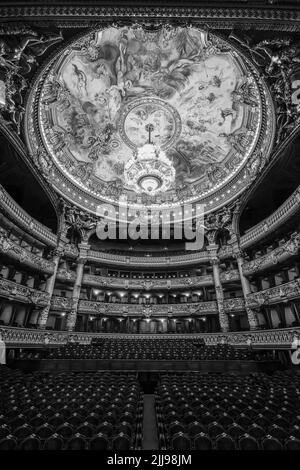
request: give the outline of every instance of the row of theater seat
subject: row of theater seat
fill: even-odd
[[[142,401],[140,394],[140,389],[135,374],[126,374],[102,372],[90,373],[78,373],[66,372],[54,375],[37,372],[27,374],[1,367],[0,382],[0,450],[9,450],[18,449],[25,450],[46,449],[50,450],[69,449],[89,449],[102,450],[109,449],[120,450],[139,449],[141,445]]]
[[[160,445],[162,449],[171,449],[183,451],[191,449],[202,450],[216,449],[221,450],[254,450],[258,449],[271,450],[291,449],[300,450],[300,371],[275,372],[272,376],[262,373],[256,373],[246,376],[222,375],[212,374],[202,375],[195,373],[187,373],[179,375],[162,375],[161,380],[156,392],[156,400]]]
[[[106,338],[98,340],[97,344],[85,345],[76,343],[50,350],[46,357],[50,359],[103,359],[170,360],[273,360],[272,355],[268,352],[255,353],[244,349],[237,349],[232,346],[226,345],[206,346],[199,342],[186,339],[127,339],[115,339]]]

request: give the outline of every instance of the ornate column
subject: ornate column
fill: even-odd
[[[218,311],[219,321],[222,333],[229,331],[229,322],[228,317],[224,309],[224,297],[222,285],[220,279],[219,262],[219,258],[217,252],[218,246],[214,244],[210,244],[207,248],[209,254],[210,260],[213,270],[213,276],[215,288]]]
[[[250,307],[248,300],[248,296],[251,292],[251,289],[249,281],[245,276],[243,272],[243,267],[242,269],[244,259],[243,256],[242,251],[239,249],[234,252],[234,257],[236,258],[238,266],[239,274],[241,282],[242,289],[245,302],[245,308],[247,315],[250,330],[255,330],[259,328],[259,324],[256,313],[254,309]]]
[[[49,293],[49,299],[47,305],[42,309],[38,319],[38,329],[45,329],[47,322],[50,309],[51,305],[51,301],[53,293],[58,268],[61,257],[64,255],[64,250],[67,240],[67,238],[63,236],[60,236],[58,241],[57,248],[52,251],[52,256],[53,256],[52,260],[54,264],[54,271],[52,275],[47,279],[45,287],[45,292]]]
[[[75,327],[77,316],[78,307],[81,289],[82,281],[84,270],[84,266],[86,262],[87,258],[87,254],[90,247],[86,242],[78,245],[79,251],[79,255],[77,259],[76,277],[73,289],[72,298],[72,305],[71,310],[68,315],[66,325],[66,329],[69,331],[73,331]]]

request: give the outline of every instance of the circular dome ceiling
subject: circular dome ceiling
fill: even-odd
[[[48,63],[36,81],[28,101],[26,139],[36,162],[39,154],[44,153],[43,165],[48,179],[58,192],[88,210],[94,210],[100,201],[118,202],[120,196],[127,195],[130,202],[140,202],[144,195],[134,191],[126,182],[124,171],[126,164],[141,147],[150,142],[163,150],[175,169],[175,180],[169,189],[146,198],[147,204],[194,202],[208,203],[211,209],[224,204],[242,191],[248,184],[246,163],[259,153],[265,156],[269,153],[273,135],[273,108],[268,92],[251,63],[224,40],[195,28],[177,27],[164,27],[153,33],[138,27],[113,27],[85,36],[67,46]]]

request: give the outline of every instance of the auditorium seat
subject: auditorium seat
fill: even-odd
[[[54,450],[59,449],[80,450],[89,448],[89,442],[97,437],[92,445],[116,450],[126,449],[128,450],[141,447],[141,437],[142,407],[140,387],[135,374],[129,373],[91,372],[66,372],[55,374],[41,372],[27,373],[9,369],[4,367],[3,372],[0,376],[0,386],[3,398],[0,403],[0,449],[8,449],[13,448],[25,450],[43,449]],[[23,397],[32,396],[36,404],[24,407],[22,401],[14,397]]]
[[[58,348],[49,349],[44,357],[51,359],[94,359],[117,360],[127,359],[136,360],[229,360],[233,361],[238,360],[252,361],[273,360],[272,353],[265,351],[255,352],[244,349],[237,349],[230,345],[204,345],[202,340],[195,340],[172,338],[174,339],[147,339],[141,338],[137,340],[120,338],[99,338],[91,344],[86,345],[75,343],[70,343]],[[30,354],[27,359],[35,359]],[[27,352],[24,352],[24,358]]]
[[[161,374],[159,383],[156,391],[157,411],[160,442],[164,449],[172,448],[173,428],[190,438],[194,449],[208,448],[229,450],[240,449],[244,450],[249,449],[280,449],[285,448],[288,437],[290,446],[297,445],[296,440],[300,440],[299,434],[298,417],[300,406],[300,371],[295,371],[292,376],[289,371],[276,371],[272,374],[259,372],[241,376],[230,374],[201,374],[192,372],[167,374]],[[233,407],[234,412],[232,417],[229,403],[233,398],[238,405]],[[194,400],[196,392],[199,400]],[[285,418],[284,413],[289,417],[289,421]],[[294,416],[290,413],[294,408]]]

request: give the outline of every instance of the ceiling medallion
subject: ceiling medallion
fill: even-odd
[[[135,99],[131,101],[120,110],[120,117],[117,126],[122,139],[127,145],[133,149],[142,145],[147,141],[149,125],[152,127],[151,137],[153,144],[159,146],[162,150],[166,150],[176,143],[180,136],[182,127],[180,116],[177,110],[166,101],[152,96],[147,96],[141,98]]]

